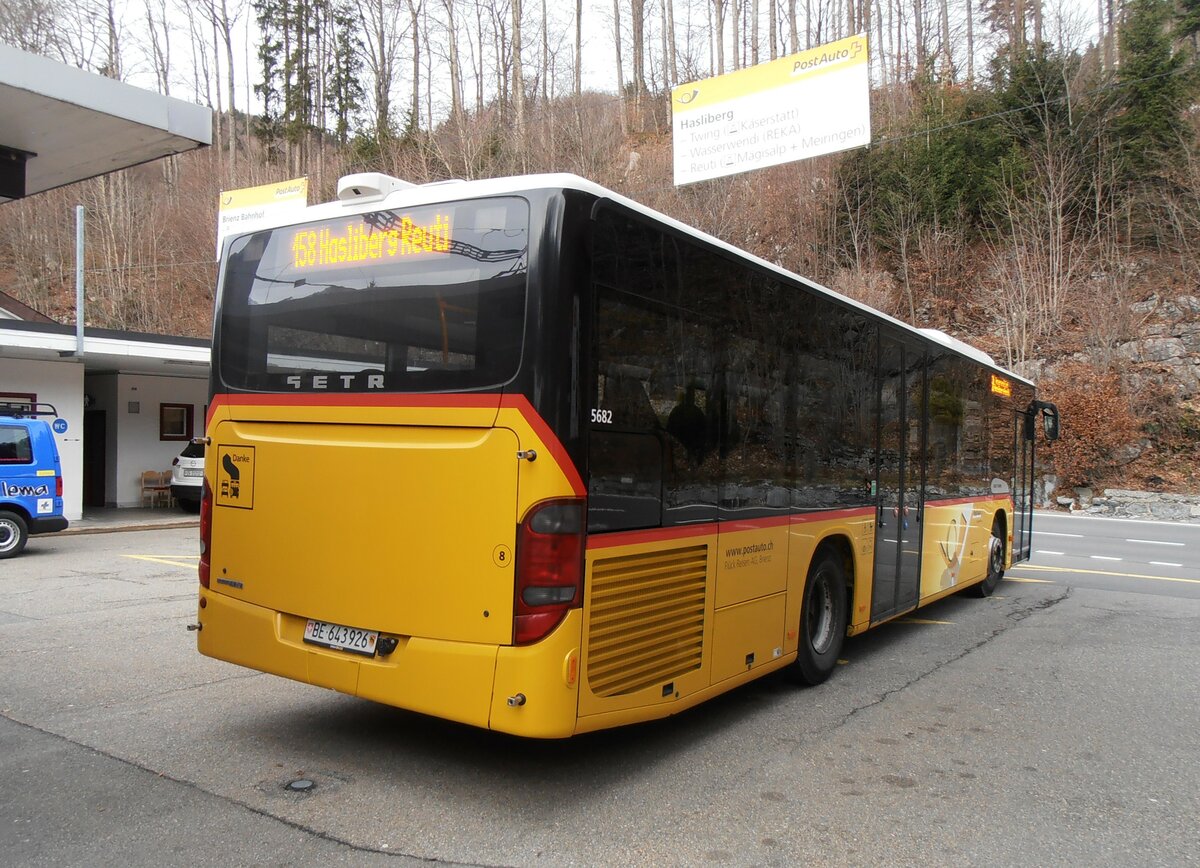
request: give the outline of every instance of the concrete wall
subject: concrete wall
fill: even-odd
[[[208,380],[132,374],[110,375],[116,383],[104,387],[105,399],[113,402],[111,406],[102,406],[96,394],[97,407],[108,410],[106,499],[109,505],[128,507],[141,505],[140,473],[145,470],[170,470],[173,460],[186,445],[183,441],[160,441],[159,419],[160,403],[189,404],[193,407],[193,429],[190,436],[198,436],[203,430],[205,408],[208,398]]]
[[[65,433],[55,435],[62,465],[64,492],[64,514],[70,521],[82,517],[83,473],[83,397],[84,366],[77,361],[35,361],[0,357],[0,392],[32,393],[41,401],[53,404],[68,427]]]

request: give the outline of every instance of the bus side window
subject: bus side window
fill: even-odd
[[[588,526],[595,531],[646,526],[651,516],[646,499],[657,488],[659,514],[653,526],[715,520],[718,463],[707,417],[702,418],[710,399],[714,368],[712,326],[695,313],[697,286],[683,284],[679,264],[680,253],[674,238],[615,213],[603,210],[594,222],[593,284],[595,296],[593,404],[587,411],[589,424],[589,513],[600,503],[626,513],[602,512]],[[618,490],[627,498],[622,507],[607,499]]]

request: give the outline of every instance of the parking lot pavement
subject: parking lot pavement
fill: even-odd
[[[780,676],[762,679],[672,719],[555,742],[523,741],[394,709],[203,658],[185,627],[195,618],[197,537],[191,528],[48,539],[0,572],[0,819],[0,853],[16,864],[279,864],[325,854],[333,864],[418,859],[475,864],[817,864],[1048,865],[1200,864],[1200,755],[1191,731],[1200,684],[1200,600],[1146,593],[1134,579],[1118,590],[1083,586],[1066,571],[1028,582],[1007,581],[986,601],[954,596],[846,643],[844,664],[826,685],[801,691]],[[306,796],[286,792],[287,781],[301,775],[317,783]]]
[[[225,798],[221,798],[157,772],[0,716],[0,841],[3,864],[27,866],[100,865],[227,866],[234,865],[403,865],[405,861],[354,849]]]

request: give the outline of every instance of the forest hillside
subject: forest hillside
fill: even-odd
[[[1002,364],[1034,379],[1063,412],[1064,435],[1051,454],[1060,487],[1085,484],[1200,492],[1200,86],[1196,63],[1200,0],[1102,0],[1086,26],[1033,0],[996,0],[952,6],[945,0],[784,0],[637,0],[550,10],[517,0],[80,0],[7,0],[0,12],[0,41],[214,107],[214,146],[0,207],[0,289],[62,322],[74,321],[74,204],[87,208],[87,325],[206,337],[212,318],[216,203],[220,191],[307,175],[311,202],[332,199],[338,176],[380,170],[414,182],[553,171],[577,173],[917,326],[938,328],[987,350]],[[747,66],[861,31],[872,39],[872,145],[868,148],[678,188],[672,184],[669,88]],[[582,55],[602,34],[612,48],[612,79],[604,88],[584,81]]]

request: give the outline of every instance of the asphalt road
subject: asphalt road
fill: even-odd
[[[403,864],[430,860],[468,864],[770,864],[1075,865],[1179,865],[1200,863],[1200,739],[1196,738],[1200,655],[1196,565],[1200,528],[1037,516],[1037,555],[987,600],[953,597],[847,643],[844,664],[826,685],[805,691],[772,676],[673,719],[559,742],[522,741],[403,712],[201,658],[184,626],[195,616],[194,529],[37,539],[22,557],[0,565],[0,860],[15,865]],[[289,793],[284,785],[300,776],[316,782],[308,794]]]
[[[1028,563],[1019,566],[1011,575],[1055,581],[1067,580],[1072,587],[1119,591],[1129,589],[1142,593],[1200,600],[1200,524],[1139,521],[1038,513],[1035,517],[1033,555]]]

